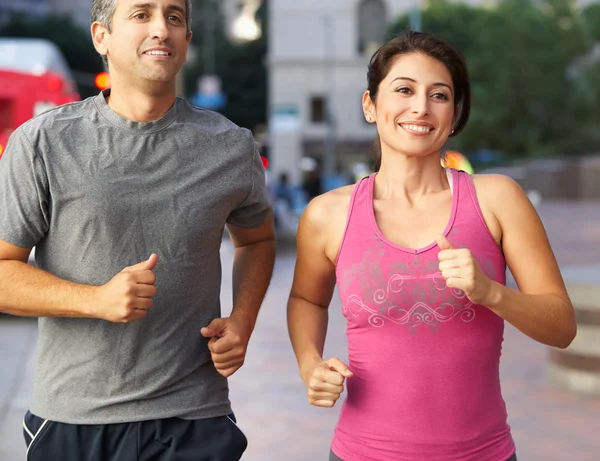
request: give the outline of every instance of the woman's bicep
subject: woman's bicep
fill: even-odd
[[[500,190],[495,194],[498,198],[495,208],[495,213],[502,228],[502,248],[509,268],[522,292],[530,294],[552,294],[568,300],[566,289],[555,257],[542,222],[537,212],[519,185],[510,178],[503,178],[497,186]]]
[[[335,266],[327,256],[326,251],[327,235],[326,222],[318,203],[311,203],[304,213],[299,224],[297,236],[297,257],[294,274],[294,278],[290,296],[300,298],[313,304],[324,307],[328,307],[332,297],[335,284]]]

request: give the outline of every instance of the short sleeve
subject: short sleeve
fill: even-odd
[[[49,205],[47,177],[43,163],[34,150],[21,127],[13,132],[9,140],[4,153],[0,160],[0,239],[17,246],[25,248],[32,248],[46,235],[49,225],[48,209]]]
[[[246,228],[251,228],[258,227],[264,223],[268,215],[271,208],[267,187],[264,168],[257,144],[253,140],[253,152],[251,156],[251,183],[250,192],[237,208],[230,213],[227,222],[235,226]]]

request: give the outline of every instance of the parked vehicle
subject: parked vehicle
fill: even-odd
[[[3,154],[10,134],[20,125],[31,118],[51,108],[67,103],[80,100],[70,69],[58,47],[53,43],[44,39],[22,38],[11,38],[1,37],[0,42],[0,158]]]

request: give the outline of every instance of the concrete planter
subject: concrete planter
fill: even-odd
[[[567,288],[576,312],[578,328],[577,337],[567,349],[551,349],[549,353],[549,366],[548,373],[550,381],[559,387],[567,389],[577,393],[596,396],[600,396],[600,280],[596,280],[596,285],[590,281],[568,284]]]

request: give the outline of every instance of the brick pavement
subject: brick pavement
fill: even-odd
[[[555,202],[549,203],[543,202],[538,208],[559,264],[564,267],[573,265],[600,264],[600,202],[577,203],[569,202]]]

